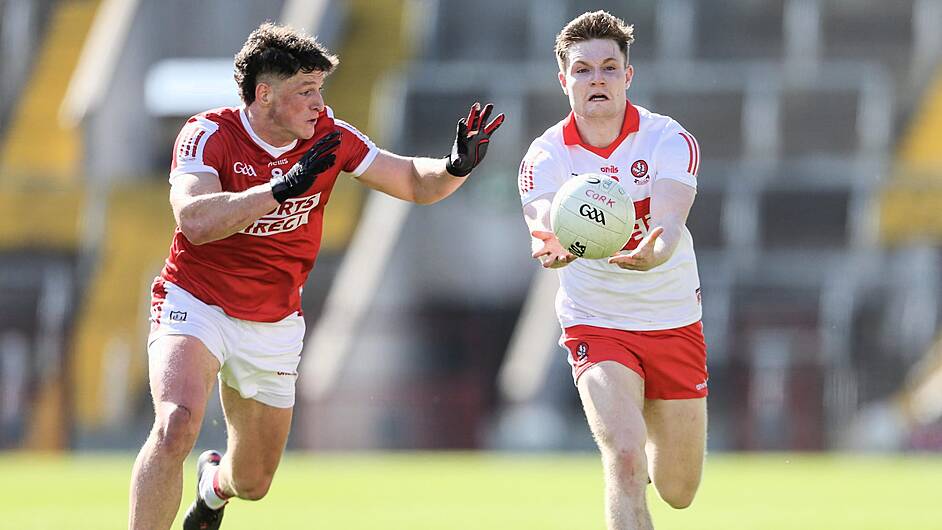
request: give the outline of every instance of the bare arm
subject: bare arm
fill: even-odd
[[[492,122],[487,121],[493,107],[490,103],[482,109],[479,103],[474,103],[471,107],[468,117],[458,121],[455,142],[450,155],[443,159],[416,157],[405,157],[381,150],[368,169],[358,179],[367,186],[397,198],[420,204],[431,204],[449,196],[463,184],[466,176],[484,159],[491,135],[503,123],[504,115],[500,114]]]
[[[550,216],[553,194],[546,194],[524,205],[524,216],[531,233],[531,243],[532,257],[539,260],[544,268],[558,268],[566,266],[577,258],[564,249],[551,229]]]
[[[453,176],[446,171],[446,160],[420,157],[405,157],[381,150],[367,170],[357,180],[371,188],[403,200],[424,205],[434,203],[450,195],[460,187],[467,179]]]
[[[239,193],[223,192],[218,177],[211,173],[181,174],[174,178],[170,193],[170,201],[177,224],[184,235],[190,242],[199,245],[225,238],[245,228],[262,216],[278,207],[278,203],[272,194],[271,183],[260,184]]]
[[[662,264],[670,258],[681,238],[685,224],[696,195],[696,189],[680,182],[670,179],[660,179],[653,184],[651,203],[651,230],[635,250],[627,254],[610,258],[609,262],[625,269],[644,271],[649,270]]]

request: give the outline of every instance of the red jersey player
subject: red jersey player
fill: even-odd
[[[203,452],[198,461],[197,497],[185,516],[185,530],[219,529],[226,501],[233,497],[256,500],[266,495],[288,438],[304,329],[299,293],[319,250],[324,208],[340,171],[350,172],[362,184],[401,199],[427,205],[453,193],[485,155],[490,136],[503,122],[503,114],[487,123],[493,106],[474,104],[467,118],[460,120],[451,154],[443,159],[404,157],[379,149],[353,126],[336,118],[321,96],[322,85],[339,61],[311,37],[282,26],[263,24],[250,35],[235,59],[235,76],[245,106],[212,110],[189,119],[176,139],[170,176],[170,200],[177,225],[165,267],[153,285],[151,331],[148,341],[150,385],[156,414],[154,426],[135,463],[131,480],[129,528],[169,529],[181,502],[182,463],[196,442],[208,397],[218,376],[229,444],[224,455],[214,451]]]
[[[559,81],[573,112],[534,141],[520,166],[519,183],[525,217],[533,236],[533,255],[547,268],[558,268],[560,287],[555,306],[563,331],[561,344],[566,348],[583,407],[606,468],[606,521],[610,530],[646,530],[652,528],[645,497],[649,475],[662,498],[678,509],[691,504],[700,480],[704,453],[707,385],[706,349],[702,334],[699,281],[692,240],[684,224],[695,197],[699,154],[697,140],[675,121],[631,104],[625,97],[634,73],[627,56],[633,37],[633,28],[607,12],[597,11],[578,16],[561,30],[556,42]],[[606,260],[578,259],[564,249],[550,229],[549,212],[554,193],[573,175],[602,172],[618,179],[635,202],[637,222],[624,251]]]

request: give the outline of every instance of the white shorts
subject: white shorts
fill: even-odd
[[[151,313],[151,330],[147,342],[149,355],[154,341],[161,337],[173,335],[187,335],[199,339],[221,364],[219,379],[247,399],[253,399],[267,405],[280,408],[292,408],[295,402],[295,386],[305,330],[304,317],[294,314],[274,323],[246,321],[230,317],[218,306],[207,305],[182,288],[158,278],[154,283]]]

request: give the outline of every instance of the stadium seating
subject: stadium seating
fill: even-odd
[[[903,178],[906,171],[894,157],[897,142],[935,74],[941,46],[938,25],[942,3],[930,0],[597,0],[592,8],[607,9],[635,24],[637,41],[630,54],[637,78],[629,92],[632,102],[676,118],[698,138],[703,152],[697,200],[688,223],[698,251],[717,431],[709,440],[714,449],[821,449],[831,447],[856,409],[887,394],[931,341],[941,307],[939,257],[931,245],[942,237],[936,175]],[[327,99],[346,118],[385,147],[406,154],[445,155],[457,120],[472,101],[491,101],[509,117],[489,148],[488,159],[458,194],[445,202],[410,211],[383,267],[379,289],[357,295],[368,298],[366,316],[352,339],[339,384],[329,397],[300,402],[301,426],[293,443],[310,447],[449,447],[501,446],[489,438],[490,427],[507,404],[494,382],[528,293],[528,285],[540,273],[529,258],[529,241],[516,198],[516,168],[530,141],[569,112],[556,80],[552,41],[561,25],[585,9],[585,1],[429,0],[343,3],[352,6],[350,24],[330,23],[327,38],[344,58],[330,84]],[[111,73],[92,77],[109,80],[81,118],[81,138],[71,135],[45,163],[57,169],[77,164],[66,147],[82,145],[82,167],[50,179],[102,187],[101,197],[126,197],[124,209],[106,198],[87,207],[62,198],[71,188],[37,202],[37,222],[28,224],[5,171],[0,189],[0,389],[20,371],[24,336],[29,349],[41,341],[40,322],[59,314],[55,329],[75,329],[70,360],[82,378],[76,385],[75,446],[122,444],[145,429],[149,419],[140,357],[144,325],[132,311],[146,298],[145,276],[164,251],[138,245],[134,228],[169,222],[161,189],[172,137],[185,116],[160,116],[139,112],[149,69],[163,58],[227,60],[259,20],[276,19],[283,3],[250,0],[140,2],[117,46]],[[303,296],[309,326],[322,312],[362,209],[360,189],[346,182],[334,190],[328,220],[326,249]],[[4,57],[41,57],[48,30],[63,10],[88,15],[94,2],[0,1],[0,50]],[[0,62],[0,148],[29,99],[17,97],[30,78],[28,59]],[[126,361],[115,368],[128,378],[124,411],[95,408],[109,396],[99,392],[108,354]],[[75,307],[86,313],[64,317],[58,313],[40,316],[41,296],[64,268]],[[580,419],[571,386],[534,393],[543,408],[564,419]],[[3,415],[0,446],[19,444],[31,436],[28,428]],[[42,120],[20,120],[35,130],[61,113],[57,104],[43,110]],[[931,240],[905,240],[909,225],[936,227],[925,232]],[[19,171],[17,193],[29,193],[31,175]],[[558,441],[559,447],[590,447],[587,437]],[[59,44],[80,42],[75,35],[56,32]],[[347,418],[344,428],[322,429],[323,423]],[[110,248],[102,240],[103,233],[121,239]],[[151,234],[165,248],[167,233]],[[28,318],[8,308],[27,306]],[[46,419],[57,415],[56,407],[46,406]],[[398,66],[408,52],[415,55],[405,66]],[[145,181],[140,193],[126,191]]]
[[[750,420],[717,447],[822,448],[829,446],[857,406],[884,394],[891,385],[877,385],[859,373],[881,367],[898,376],[910,357],[925,347],[932,334],[908,337],[906,352],[886,346],[900,337],[873,339],[893,328],[896,322],[872,291],[890,293],[905,282],[902,272],[875,273],[861,256],[871,252],[881,262],[874,206],[892,160],[893,139],[901,119],[917,101],[911,80],[929,78],[914,57],[926,54],[918,18],[935,12],[928,2],[845,2],[834,0],[699,2],[678,0],[667,2],[616,2],[602,6],[636,24],[638,41],[631,51],[637,74],[629,96],[636,103],[677,118],[700,139],[704,158],[698,196],[689,223],[699,252],[708,340],[712,348],[716,400],[762,404],[763,396],[734,381],[739,372],[755,382],[782,370],[792,391],[821,396],[820,408],[808,418],[776,416],[803,434],[796,439],[773,443],[775,431],[748,405],[742,412]],[[523,153],[527,142],[568,112],[551,72],[535,81],[538,64],[551,61],[552,32],[584,8],[579,2],[562,2],[550,8],[543,2],[519,2],[503,7],[506,19],[489,24],[476,4],[437,2],[439,19],[406,86],[405,150],[421,150],[446,130],[425,117],[446,115],[466,98],[448,78],[426,83],[438,74],[498,56],[499,67],[477,92],[517,111],[518,129],[504,128],[501,141],[517,143],[509,152]],[[485,50],[453,40],[457,19],[488,36]],[[474,182],[510,177],[501,169],[493,168]],[[910,258],[932,270],[931,252]],[[787,357],[778,364],[765,362],[779,353]],[[841,394],[825,386],[840,380]],[[531,9],[545,11],[522,22]],[[427,217],[444,216],[444,210],[433,210]],[[538,19],[556,26],[536,27]],[[736,413],[720,408],[720,415]]]

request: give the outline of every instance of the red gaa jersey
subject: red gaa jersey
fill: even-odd
[[[223,239],[201,245],[193,245],[177,227],[175,231],[169,255],[159,277],[184,289],[205,303],[219,307],[230,316],[249,321],[276,322],[300,310],[300,291],[314,263],[320,247],[324,210],[340,170],[359,176],[368,168],[379,152],[374,143],[350,124],[335,118],[329,106],[318,120],[313,137],[308,140],[296,140],[283,147],[274,147],[258,137],[252,129],[243,108],[214,109],[189,118],[175,141],[170,183],[181,174],[209,172],[218,175],[223,192],[240,192],[268,181],[273,177],[289,170],[317,140],[335,130],[341,131],[341,143],[335,152],[337,160],[332,167],[317,176],[311,188],[301,196],[288,200],[239,232]]]

